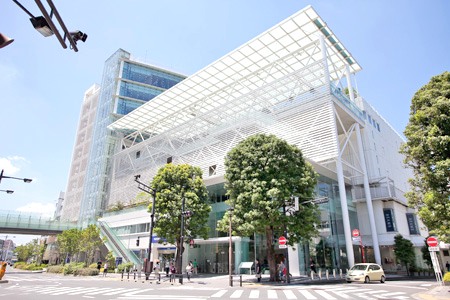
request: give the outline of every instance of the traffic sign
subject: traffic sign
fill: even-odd
[[[440,251],[439,247],[428,247],[428,249],[430,252],[437,251],[437,252]]]
[[[286,245],[287,240],[284,236],[280,236],[278,240],[279,245]]]
[[[432,236],[431,236],[426,239],[428,240],[426,240],[429,247],[438,247],[438,239],[436,237]]]
[[[352,231],[352,235],[353,237],[357,237],[361,234],[360,233],[358,229],[353,229]]]

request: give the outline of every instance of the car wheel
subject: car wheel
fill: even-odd
[[[350,283],[352,282],[348,280],[345,282]]]
[[[370,280],[369,276],[366,276],[364,282],[365,283],[369,283],[370,281]]]
[[[380,282],[382,283],[386,283],[385,282],[386,279],[384,275],[382,275],[381,278]]]

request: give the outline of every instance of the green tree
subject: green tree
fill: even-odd
[[[86,265],[88,265],[94,261],[94,257],[95,253],[104,242],[100,236],[100,229],[96,225],[92,224],[86,228],[81,231],[81,238],[80,243],[81,245],[80,250],[86,252]]]
[[[232,215],[232,224],[233,234],[244,236],[250,236],[256,233],[265,235],[268,249],[267,257],[269,262],[270,276],[271,282],[276,279],[276,267],[274,247],[274,235],[281,235],[286,227],[288,234],[288,245],[292,246],[301,241],[307,241],[318,233],[314,225],[318,223],[319,217],[317,208],[313,203],[301,204],[312,199],[317,179],[317,175],[310,164],[306,162],[300,149],[273,135],[258,134],[250,137],[240,143],[228,153],[225,159],[226,171],[225,175],[227,192],[230,197],[227,203],[234,208]],[[292,214],[282,214],[283,208],[292,196],[298,196],[300,200],[299,210]],[[225,232],[229,225],[229,210],[218,224],[218,229]]]
[[[155,203],[155,220],[154,233],[167,242],[176,245],[178,254],[176,260],[177,270],[181,271],[179,256],[184,250],[184,245],[181,245],[181,218],[182,200],[184,197],[185,205],[185,211],[192,211],[191,217],[185,217],[184,240],[186,242],[195,237],[208,238],[208,232],[209,228],[207,223],[211,207],[208,203],[208,193],[202,178],[202,172],[200,168],[184,164],[179,165],[167,164],[159,169],[150,186],[157,191]],[[152,204],[149,204],[149,212],[152,208]]]
[[[415,268],[415,255],[413,243],[409,240],[404,238],[401,234],[397,234],[394,238],[394,251],[396,258],[397,262],[398,262],[406,267],[408,275],[409,275],[409,271],[411,267]]]
[[[31,243],[26,243],[28,244],[17,246],[14,251],[15,251],[16,255],[17,255],[18,261],[26,262],[32,255],[32,249],[29,244]]]
[[[409,122],[404,132],[407,140],[400,150],[405,156],[404,162],[414,171],[414,178],[410,179],[412,190],[406,194],[409,201],[410,206],[418,208],[418,213],[430,232],[439,236],[441,240],[450,242],[450,119],[450,72],[444,72],[443,74],[433,77],[430,82],[417,91],[412,100]]]
[[[60,253],[62,259],[65,263],[67,257],[72,257],[81,250],[81,230],[74,228],[74,229],[65,230],[61,234],[57,235],[57,243]]]

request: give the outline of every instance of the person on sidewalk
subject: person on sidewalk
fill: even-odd
[[[108,262],[105,262],[104,266],[103,275],[105,277],[106,277],[108,270]]]
[[[317,273],[316,270],[315,262],[312,257],[311,259],[310,257],[310,266],[311,272],[313,272],[312,276],[313,276]]]
[[[190,283],[190,279],[192,275],[193,265],[192,266],[192,261],[190,261],[186,267],[187,278]]]
[[[259,259],[256,259],[255,267],[256,279],[257,277],[257,282],[261,282],[261,265]]]

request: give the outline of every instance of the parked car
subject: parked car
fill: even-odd
[[[346,276],[346,280],[348,283],[356,281],[367,283],[374,281],[379,281],[384,284],[386,277],[383,269],[380,265],[373,263],[360,263],[354,265],[348,272]]]

